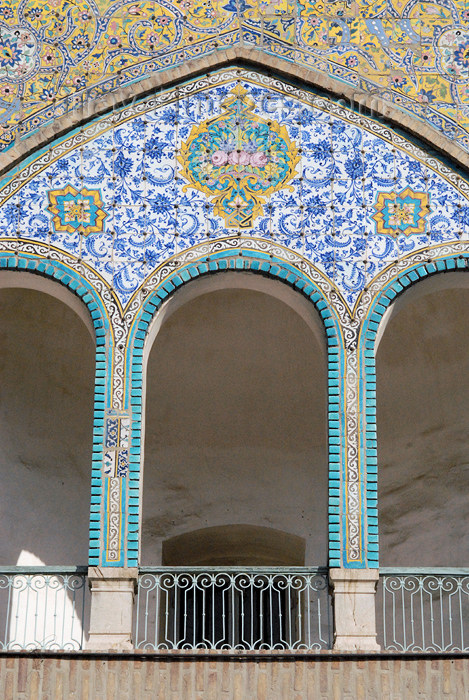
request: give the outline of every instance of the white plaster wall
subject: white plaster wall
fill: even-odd
[[[383,566],[469,566],[469,289],[442,290],[405,303],[405,295],[401,310],[393,317],[384,332],[377,356],[377,388],[379,471],[380,561]]]
[[[87,564],[94,375],[94,345],[86,326],[67,305],[41,292],[22,289],[0,289],[0,453],[1,497],[0,524],[2,535],[0,542],[0,564]]]
[[[324,353],[313,333],[297,313],[277,299],[256,291],[229,289],[205,294],[179,308],[163,326],[151,350],[147,376],[145,466],[143,485],[143,513],[142,548],[144,564],[160,563],[162,540],[203,527],[235,524],[248,524],[275,528],[306,538],[306,564],[327,564],[327,441],[326,418],[326,362]]]

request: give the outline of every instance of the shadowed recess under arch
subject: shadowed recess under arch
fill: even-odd
[[[162,564],[167,566],[304,566],[305,556],[305,540],[293,534],[272,528],[243,524],[231,524],[223,526],[204,528],[179,535],[164,541],[162,545]]]
[[[144,564],[157,562],[162,539],[202,524],[221,526],[226,523],[249,523],[290,531],[307,540],[309,564],[327,563],[327,493],[328,459],[326,414],[327,380],[325,358],[306,323],[284,303],[263,292],[235,288],[212,291],[183,304],[163,325],[150,354],[146,387],[145,467],[143,476],[142,555]]]

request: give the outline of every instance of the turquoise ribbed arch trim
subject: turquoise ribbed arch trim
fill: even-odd
[[[130,368],[130,386],[126,387],[125,406],[131,405],[132,411],[132,447],[130,456],[129,487],[134,494],[138,494],[140,485],[140,446],[142,442],[142,414],[143,358],[145,341],[151,323],[162,303],[180,288],[195,279],[212,274],[221,274],[225,271],[248,271],[281,281],[290,286],[312,302],[323,322],[327,345],[328,369],[329,463],[329,562],[331,566],[341,566],[342,554],[341,529],[341,485],[343,477],[341,470],[344,463],[344,417],[340,407],[341,395],[340,387],[344,371],[344,342],[338,317],[322,292],[307,276],[284,260],[250,250],[238,249],[234,252],[226,251],[208,255],[204,260],[187,264],[176,270],[151,292],[136,316],[129,335],[126,366]],[[136,529],[139,523],[139,506],[128,514],[127,528]],[[138,566],[138,543],[135,539],[134,550],[128,552],[128,566]]]
[[[9,270],[42,276],[61,284],[79,297],[88,309],[95,332],[96,350],[93,432],[93,455],[91,469],[91,492],[89,546],[89,561],[94,560],[96,552],[101,549],[101,518],[103,491],[102,470],[102,448],[106,395],[109,383],[111,361],[111,351],[110,342],[112,331],[103,302],[91,284],[74,270],[61,262],[19,252],[15,253],[0,251],[0,271]]]
[[[361,442],[361,458],[366,466],[367,481],[366,488],[366,496],[368,531],[368,543],[375,551],[375,566],[379,566],[378,539],[378,464],[376,418],[376,352],[375,347],[379,325],[386,311],[396,298],[421,280],[439,273],[469,270],[469,252],[434,259],[430,262],[424,264],[420,262],[404,270],[384,286],[374,298],[363,321],[358,339],[359,363],[361,370],[360,393],[359,400],[364,412],[364,431]]]

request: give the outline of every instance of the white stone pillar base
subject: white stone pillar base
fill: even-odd
[[[347,651],[379,651],[380,647],[376,641],[376,625],[375,594],[379,576],[379,569],[355,569],[331,568],[329,572],[330,580],[333,587],[335,632],[334,637],[334,650]]]
[[[89,567],[88,576],[91,594],[90,631],[86,649],[99,651],[116,650],[133,650],[132,638],[133,610],[134,598],[138,575],[138,568],[98,567]]]

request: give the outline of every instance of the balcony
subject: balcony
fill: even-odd
[[[312,650],[329,649],[332,645],[332,612],[327,570],[323,569],[240,569],[226,568],[222,570],[172,567],[140,569],[134,608],[134,637],[136,649],[151,651],[193,649],[228,650]],[[78,651],[87,648],[91,600],[86,567],[3,567],[0,572],[1,649],[6,650],[51,650]]]
[[[263,652],[277,651],[300,652],[315,652],[333,649],[334,631],[339,621],[333,617],[333,592],[327,569],[296,567],[233,568],[191,567],[142,567],[133,583],[133,649],[154,652],[191,650]],[[400,653],[445,653],[469,651],[469,569],[381,569],[376,596],[376,618],[377,640],[382,650]],[[91,597],[86,567],[2,567],[0,573],[1,649],[9,651],[27,650],[78,651],[89,648]]]
[[[79,651],[85,647],[86,635],[89,628],[90,594],[87,579],[87,567],[0,567],[0,650],[52,650]]]

